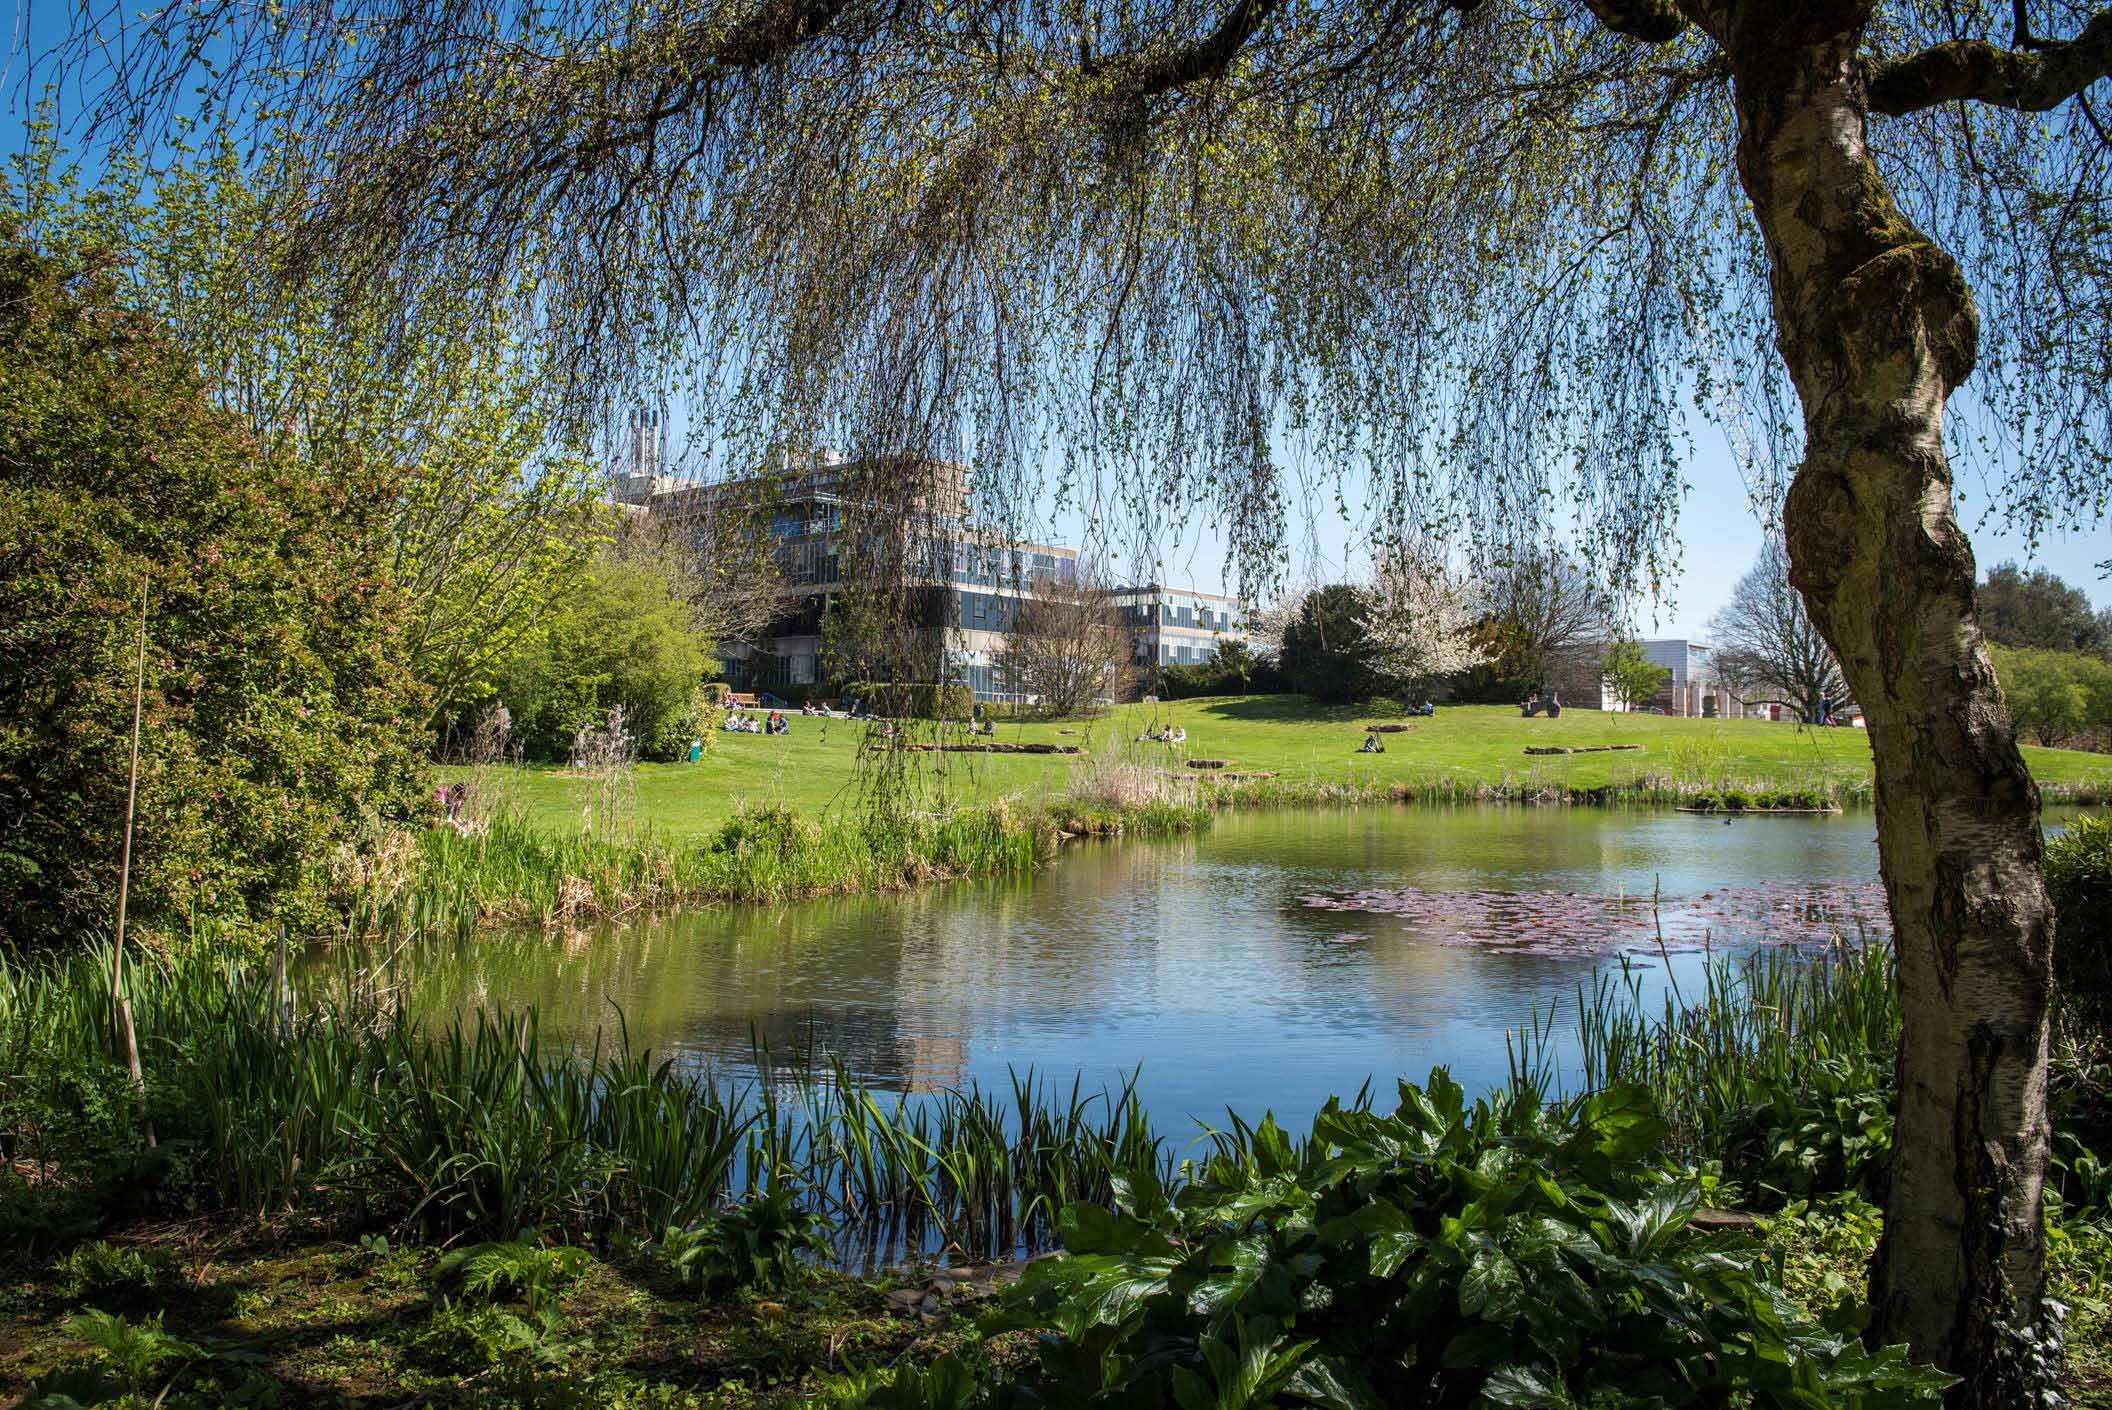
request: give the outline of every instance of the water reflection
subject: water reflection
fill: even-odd
[[[778,907],[720,907],[565,936],[498,936],[404,952],[394,966],[416,1009],[430,1015],[533,1002],[546,1030],[584,1043],[625,1024],[630,1040],[741,1076],[758,1041],[778,1052],[813,1045],[878,1083],[909,1091],[970,1083],[1002,1089],[1012,1068],[1101,1087],[1142,1066],[1141,1095],[1166,1130],[1231,1109],[1303,1122],[1327,1096],[1446,1064],[1473,1091],[1504,1079],[1507,1034],[1537,1009],[1566,1005],[1621,959],[1507,952],[1444,943],[1409,916],[1314,910],[1301,897],[1382,888],[1578,892],[1610,897],[1686,896],[1800,879],[1822,887],[1867,883],[1877,874],[1871,817],[1718,820],[1681,814],[1504,807],[1227,815],[1201,838],[1156,844],[1080,845],[1033,882],[969,884],[886,898],[840,899]],[[1643,997],[1654,1003],[1669,973],[1689,981],[1702,955],[1643,958]],[[1740,926],[1728,919],[1712,927],[1711,944],[1737,945]]]

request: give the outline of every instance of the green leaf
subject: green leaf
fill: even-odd
[[[1623,1084],[1595,1093],[1582,1103],[1578,1112],[1579,1136],[1588,1140],[1593,1150],[1617,1163],[1634,1162],[1661,1150],[1668,1131],[1653,1096],[1643,1088]]]
[[[1514,1350],[1517,1338],[1511,1329],[1491,1323],[1479,1322],[1469,1326],[1450,1340],[1441,1354],[1440,1361],[1443,1368],[1456,1370],[1488,1365]]]
[[[1078,1202],[1064,1207],[1058,1216],[1057,1234],[1065,1250],[1072,1254],[1131,1253],[1156,1243],[1149,1225],[1091,1202]]]
[[[1379,1410],[1381,1403],[1364,1375],[1343,1358],[1322,1355],[1307,1357],[1285,1384],[1285,1391],[1326,1410]]]
[[[1463,1314],[1506,1323],[1516,1317],[1523,1292],[1523,1285],[1517,1266],[1500,1249],[1486,1248],[1475,1254],[1460,1285],[1459,1300]]]
[[[1482,1403],[1519,1410],[1569,1410],[1575,1403],[1566,1390],[1537,1367],[1513,1365],[1500,1368],[1484,1384],[1480,1396]]]

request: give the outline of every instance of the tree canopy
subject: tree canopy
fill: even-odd
[[[107,270],[29,250],[0,224],[0,941],[23,948],[78,941],[114,923],[127,803],[129,749],[142,588],[147,592],[144,716],[129,908],[146,936],[178,937],[201,925],[329,922],[387,836],[417,809],[424,775],[416,744],[425,696],[405,666],[406,606],[386,574],[389,487],[370,476],[321,477],[299,459],[260,448],[233,416],[209,403],[185,353],[153,321],[124,309]]]
[[[759,446],[788,439],[961,455],[1013,486],[1051,460],[1063,481],[1101,480],[1112,498],[1178,497],[1226,516],[1249,572],[1265,577],[1284,530],[1284,446],[1308,446],[1304,464],[1366,471],[1386,521],[1448,530],[1491,551],[1565,517],[1609,581],[1654,583],[1670,558],[1689,410],[1732,427],[1764,482],[1800,452],[1791,391],[1772,348],[1765,250],[1739,214],[1726,35],[1739,5],[1620,0],[1554,10],[1490,0],[1350,0],[1318,6],[1155,0],[1089,6],[1004,0],[919,10],[856,0],[364,4],[272,9],[205,0],[131,37],[122,121],[170,110],[209,54],[227,110],[298,115],[305,219],[287,249],[292,269],[349,271],[405,307],[467,270],[501,288],[532,288],[537,344],[577,396],[603,398],[642,379],[686,374],[706,393],[708,431]],[[1858,61],[1872,96],[1874,150],[1913,218],[1964,259],[1985,313],[1976,406],[2005,506],[2031,525],[2090,517],[2106,503],[2105,223],[2091,214],[2106,155],[2089,122],[2039,115],[2097,75],[2106,24],[2068,0],[2028,7],[2031,47],[2013,48],[2010,6],[1873,4]]]
[[[1792,706],[1806,723],[1824,723],[1828,702],[1841,702],[1846,691],[1839,665],[1790,580],[1789,555],[1778,540],[1771,540],[1733,590],[1731,599],[1712,621],[1714,663],[1718,679],[1736,688],[1749,703],[1772,692]]]
[[[2087,596],[2044,567],[2026,571],[2013,562],[2004,562],[1989,570],[1977,593],[1979,615],[1990,640],[2003,646],[2059,651],[2082,651],[2112,657],[2112,608],[2095,612]]]

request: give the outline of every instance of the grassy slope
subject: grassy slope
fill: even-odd
[[[1801,730],[1794,725],[1570,712],[1558,720],[1521,718],[1513,706],[1447,706],[1408,733],[1389,735],[1384,756],[1357,755],[1362,722],[1388,716],[1369,707],[1322,707],[1301,696],[1256,696],[1121,707],[1098,719],[1076,722],[999,722],[996,739],[1082,745],[1094,757],[1113,749],[1127,759],[1170,760],[1168,747],[1134,743],[1144,729],[1171,722],[1187,728],[1189,756],[1227,758],[1238,768],[1276,771],[1290,781],[1518,783],[1589,788],[1659,776],[1698,786],[1794,787],[1867,781],[1871,768],[1866,736],[1855,729]],[[640,767],[637,780],[638,817],[676,837],[715,828],[740,803],[785,803],[808,815],[856,803],[862,783],[855,756],[865,725],[794,716],[789,737],[721,734],[701,763]],[[974,800],[1010,794],[1034,797],[1062,791],[1085,757],[922,754],[907,757],[933,799]],[[541,826],[576,827],[584,790],[560,769],[509,771],[499,786]],[[2028,747],[2026,757],[2041,783],[2112,790],[2112,756]],[[1640,751],[1565,757],[1527,757],[1527,745],[1578,745],[1641,743]]]

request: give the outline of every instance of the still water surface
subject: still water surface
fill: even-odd
[[[1671,976],[1691,988],[1708,945],[1735,949],[1809,933],[1813,922],[1855,925],[1877,875],[1873,816],[1722,819],[1665,812],[1495,807],[1225,814],[1203,836],[1159,843],[1079,844],[1032,881],[953,885],[902,896],[698,910],[569,936],[490,936],[407,951],[393,963],[415,1007],[427,1015],[536,1004],[545,1032],[585,1042],[624,1023],[632,1040],[737,1078],[751,1074],[755,1039],[780,1052],[811,1043],[882,1085],[911,1091],[973,1083],[1004,1090],[1011,1068],[1098,1088],[1140,1069],[1139,1092],[1165,1134],[1232,1110],[1303,1124],[1327,1097],[1445,1064],[1473,1092],[1504,1080],[1509,1032],[1560,1005],[1559,1034],[1571,1027],[1578,991],[1627,963],[1653,1005]],[[1449,893],[1469,893],[1483,930],[1447,919]],[[1477,935],[1523,931],[1494,946]],[[1517,897],[1516,926],[1502,907]]]

